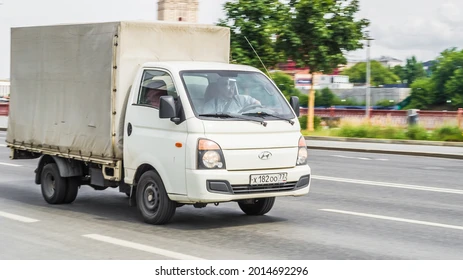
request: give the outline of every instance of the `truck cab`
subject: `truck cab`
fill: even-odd
[[[310,177],[310,168],[307,163],[307,150],[305,141],[301,134],[296,111],[298,102],[289,103],[270,79],[254,67],[221,63],[177,62],[145,63],[138,72],[128,97],[124,128],[124,183],[136,187],[136,202],[142,213],[154,213],[167,200],[172,213],[175,209],[174,204],[191,204],[200,207],[210,203],[237,201],[245,213],[257,215],[270,211],[276,196],[300,196],[309,193]],[[157,89],[159,101],[154,105],[147,101],[149,93]],[[144,220],[157,223],[159,217],[152,218],[147,214]]]

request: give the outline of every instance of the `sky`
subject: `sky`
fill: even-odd
[[[389,56],[404,60],[408,57],[415,55],[419,61],[427,61],[435,58],[444,50],[451,47],[463,48],[463,0],[442,0],[438,1],[424,0],[360,0],[360,8],[359,17],[366,18],[371,21],[370,34],[374,40],[371,46],[371,54],[373,58],[381,56]],[[100,22],[126,20],[157,20],[157,0],[8,0],[0,0],[0,79],[9,78],[10,58],[10,28],[12,27],[69,23]],[[213,24],[225,16],[222,10],[223,4],[228,0],[199,0],[199,23]],[[361,60],[366,58],[366,50],[362,49],[348,54],[348,58],[352,60]]]

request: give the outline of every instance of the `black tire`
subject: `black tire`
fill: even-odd
[[[63,203],[66,204],[72,203],[76,199],[78,192],[78,190],[80,186],[80,182],[78,177],[70,177],[68,178],[67,179],[67,188],[65,196]]]
[[[175,213],[176,207],[177,206],[176,202],[171,201],[168,196],[160,176],[155,172],[151,170],[144,173],[141,177],[136,189],[136,198],[137,206],[143,217],[146,223],[159,225],[168,223]]]
[[[254,199],[254,203],[250,204],[247,204],[242,202],[238,202],[238,204],[240,208],[245,214],[250,215],[256,216],[259,215],[264,215],[269,212],[272,208],[274,204],[275,200],[275,197],[272,197],[268,198],[264,198]]]
[[[49,163],[42,169],[41,180],[41,188],[42,194],[45,200],[50,204],[59,204],[63,203],[66,194],[67,186],[67,182],[66,178],[61,178],[58,167],[55,163]]]

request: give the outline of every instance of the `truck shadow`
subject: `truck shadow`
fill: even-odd
[[[164,228],[162,229],[169,229],[186,230],[191,231],[212,229],[283,222],[287,219],[273,216],[271,212],[265,216],[248,216],[241,212],[241,211],[236,203],[228,203],[220,205],[217,207],[212,204],[203,209],[195,209],[193,206],[187,205],[178,208],[175,215],[169,224],[161,226],[157,226],[145,224],[136,206],[130,207],[128,198],[124,193],[120,193],[116,190],[96,191],[86,186],[81,187],[75,203],[64,205],[51,205],[46,203],[41,194],[40,187],[29,180],[26,181],[16,181],[12,183],[0,183],[0,199],[4,199],[12,201],[18,202],[27,208],[32,208],[26,210],[33,213],[37,210],[55,215],[61,215],[72,218],[80,218],[86,221],[96,220],[109,222],[110,224],[116,222],[118,223],[123,222],[125,228],[139,229],[144,228],[144,230]],[[142,225],[149,227],[145,229]]]

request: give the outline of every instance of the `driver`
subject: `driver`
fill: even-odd
[[[206,91],[206,92],[210,91],[214,96],[204,104],[203,113],[207,114],[214,113],[238,113],[242,110],[249,107],[251,110],[252,106],[260,107],[261,105],[260,101],[250,96],[246,95],[241,95],[237,94],[238,91],[235,79],[231,79],[222,77],[215,83],[211,83]]]

